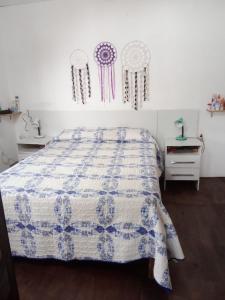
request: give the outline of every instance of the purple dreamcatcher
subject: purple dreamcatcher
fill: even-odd
[[[114,65],[117,58],[117,53],[116,49],[111,43],[107,42],[100,42],[96,47],[94,52],[94,56],[97,64],[98,64],[99,75],[99,79],[101,92],[101,99],[104,103],[105,102],[107,98],[110,102],[111,97],[111,95],[114,100],[115,98],[115,72]]]

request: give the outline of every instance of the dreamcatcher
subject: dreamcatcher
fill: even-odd
[[[125,46],[122,52],[122,57],[123,93],[123,99],[124,103],[130,102],[133,108],[137,110],[142,107],[143,102],[149,100],[149,72],[150,52],[147,46],[143,42],[139,41],[132,41]]]
[[[71,68],[72,86],[73,100],[76,102],[81,102],[84,104],[86,103],[87,99],[91,97],[91,93],[90,74],[88,62],[88,58],[85,52],[79,49],[75,49],[72,53],[70,57]]]
[[[114,65],[117,58],[117,53],[116,49],[111,43],[107,42],[100,42],[96,47],[94,52],[94,56],[97,64],[98,64],[99,75],[99,79],[101,92],[101,99],[104,103],[107,98],[110,102],[111,95],[114,100],[115,98],[115,74]]]

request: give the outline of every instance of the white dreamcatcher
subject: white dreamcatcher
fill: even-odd
[[[91,90],[90,73],[88,61],[88,57],[84,51],[79,49],[75,49],[72,53],[70,57],[71,69],[72,87],[73,99],[74,101],[79,103],[80,102],[84,104],[87,102],[87,98],[91,98]]]
[[[149,100],[149,70],[150,56],[150,52],[147,46],[143,42],[139,41],[132,41],[127,44],[122,51],[122,67],[123,89],[123,99],[124,103],[129,102],[136,111],[141,108],[144,102]]]

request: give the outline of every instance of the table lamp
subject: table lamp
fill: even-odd
[[[38,132],[38,135],[35,136],[35,138],[42,138],[46,137],[41,134],[41,129],[40,120],[39,119],[35,119],[37,120],[33,121],[32,125],[36,128],[37,128]]]
[[[187,137],[184,136],[184,121],[182,117],[181,117],[175,121],[175,125],[177,128],[181,128],[181,135],[177,136],[176,139],[176,140],[180,141],[184,141],[187,140]]]

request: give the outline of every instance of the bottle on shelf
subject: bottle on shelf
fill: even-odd
[[[20,101],[18,96],[15,96],[15,112],[19,112],[20,110]]]

